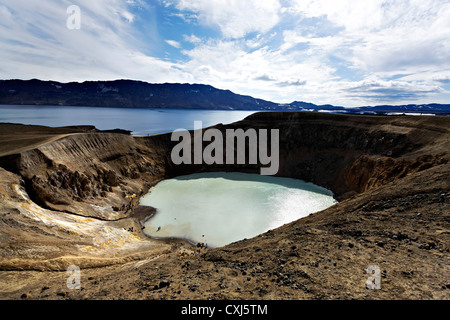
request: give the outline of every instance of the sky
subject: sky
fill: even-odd
[[[130,79],[158,83],[200,83],[279,103],[302,101],[318,104],[330,104],[348,107],[386,104],[433,103],[450,103],[450,0],[156,0],[1,0],[0,5],[0,79],[38,79],[65,82],[73,81]],[[73,5],[79,7],[79,14],[71,9]]]

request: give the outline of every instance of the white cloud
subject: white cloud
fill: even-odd
[[[172,40],[165,40],[166,42],[167,43],[172,46],[176,48],[181,48],[181,44],[179,42]]]
[[[396,71],[417,72],[432,68],[440,69],[444,67],[450,67],[450,2],[446,9],[439,13],[430,13],[419,23],[412,18],[403,24],[396,25],[382,30],[376,33],[368,34],[360,44],[354,47],[355,61],[360,65],[371,71],[377,72]],[[447,19],[441,20],[444,15]]]
[[[386,23],[383,19],[384,6],[389,4],[389,1],[385,0],[366,0],[362,1],[344,0],[292,0],[291,5],[288,10],[289,12],[297,14],[299,13],[306,17],[325,17],[330,21],[340,26],[344,26],[349,31],[360,31],[366,29],[374,29]]]
[[[397,101],[400,98],[404,101],[417,101],[430,95],[442,92],[442,90],[439,86],[410,82],[394,80],[388,81],[377,79],[369,79],[358,82],[348,83],[347,88],[343,88],[344,94],[350,98],[355,98],[368,101],[380,102],[378,101],[387,102]]]
[[[198,37],[193,34],[189,35],[191,36],[185,35],[183,35],[183,37],[184,41],[189,42],[195,44],[197,44],[201,42],[202,40]]]
[[[245,1],[233,0],[172,0],[178,10],[187,11],[196,13],[200,22],[209,26],[217,26],[220,30],[225,38],[241,38],[252,32],[267,32],[280,22],[279,13],[281,6],[278,0],[249,0]]]
[[[63,81],[104,80],[126,78],[155,82],[179,82],[202,83],[277,102],[307,101],[319,104],[331,103],[348,106],[375,103],[407,102],[431,99],[442,93],[450,81],[450,2],[431,0],[367,0],[363,1],[337,0],[283,0],[283,9],[278,0],[252,0],[246,1],[224,0],[159,0],[164,4],[166,28],[171,24],[188,27],[177,31],[178,38],[173,33],[161,34],[156,13],[150,14],[151,6],[140,0],[78,0],[82,15],[81,30],[69,30],[65,27],[69,0],[55,1],[3,0],[0,6],[0,78],[39,78]],[[177,50],[165,51],[165,42],[184,53],[182,60]],[[138,28],[145,18],[147,27],[144,31]],[[149,15],[139,15],[144,11]]]
[[[337,66],[333,59],[339,58],[347,68],[346,72],[339,81],[331,80],[327,83],[332,89],[327,96],[346,100],[348,105],[364,101],[387,102],[397,101],[409,102],[415,99],[429,99],[444,91],[439,85],[447,83],[450,67],[450,2],[430,0],[367,0],[363,1],[341,0],[291,0],[284,11],[289,15],[299,20],[297,26],[283,31],[282,52],[300,51],[305,57],[319,56],[322,64]],[[364,80],[354,81],[344,78],[350,74],[353,78],[357,74]],[[375,83],[360,83],[371,79],[377,79]],[[392,83],[391,78],[398,79]],[[316,22],[312,25],[308,25],[312,21]]]
[[[129,23],[132,23],[133,22],[135,18],[133,14],[128,11],[122,11],[121,13],[122,17],[126,19]],[[134,4],[133,1],[132,3]]]
[[[320,44],[320,48],[328,42],[344,40],[347,47],[351,49],[353,54],[348,57],[356,67],[363,68],[369,72],[384,72],[389,71],[396,72],[408,70],[412,72],[433,66],[435,67],[450,64],[450,2],[446,1],[424,0],[399,0],[395,1],[379,0],[354,1],[350,0],[292,0],[291,13],[307,17],[324,18],[338,26],[343,27],[344,30],[330,36],[321,44],[315,39],[308,41],[313,44]]]
[[[0,6],[0,75],[2,79],[15,78],[29,79],[34,78],[62,81],[107,80],[122,78],[140,79],[153,82],[170,82],[189,79],[189,75],[183,74],[175,64],[145,55],[140,49],[142,45],[131,22],[134,16],[129,11],[129,5],[135,5],[135,2],[128,4],[118,0],[81,0],[77,2],[81,10],[81,30],[70,30],[66,28],[66,9],[71,4],[67,1],[40,0],[42,1],[4,0]]]
[[[306,36],[302,35],[302,33],[294,30],[287,30],[283,32],[283,38],[284,42],[281,47],[281,51],[287,51],[292,48],[299,44],[303,44],[307,46],[307,49],[304,49],[306,53],[310,55],[327,54],[334,54],[337,49],[344,46],[349,46],[350,39],[347,39],[341,36],[322,36],[324,37]]]
[[[334,69],[321,63],[316,57],[306,57],[297,52],[284,53],[279,50],[273,50],[266,46],[247,52],[247,40],[210,40],[198,45],[193,49],[182,52],[189,57],[189,61],[182,65],[184,71],[202,82],[214,85],[220,88],[228,89],[241,94],[247,94],[277,102],[291,102],[298,98],[319,100],[325,103],[322,89],[324,83],[328,83],[334,79]]]

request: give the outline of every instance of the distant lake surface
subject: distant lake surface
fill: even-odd
[[[232,123],[243,119],[257,111],[208,110],[176,109],[156,109],[89,107],[49,106],[0,105],[0,122],[16,123],[54,127],[81,125],[92,125],[101,130],[109,130],[118,128],[132,131],[132,134],[136,136],[143,136],[169,132],[179,129],[185,129],[190,130],[194,128],[194,121],[203,121],[203,127],[207,127],[221,123],[226,124]]]

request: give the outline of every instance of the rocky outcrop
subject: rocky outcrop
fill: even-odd
[[[435,155],[426,155],[420,156],[413,160],[398,159],[387,157],[379,157],[364,155],[357,158],[347,169],[344,174],[344,180],[347,185],[352,187],[356,191],[363,192],[377,188],[387,183],[404,177],[409,174],[422,171],[438,165],[447,163],[448,160],[445,158],[445,154],[439,154]]]
[[[140,194],[147,190],[149,185],[161,179],[164,175],[164,164],[155,155],[155,151],[138,144],[133,137],[119,134],[103,133],[96,134],[78,134],[17,154],[10,155],[0,160],[3,167],[19,175],[23,178],[28,193],[35,202],[45,208],[109,220],[116,220],[130,214],[132,205]]]

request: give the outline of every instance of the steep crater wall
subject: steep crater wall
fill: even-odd
[[[332,190],[338,200],[375,188],[413,172],[420,171],[447,162],[449,158],[441,144],[448,144],[448,118],[361,116],[353,116],[311,113],[282,113],[265,112],[255,114],[239,122],[229,125],[219,125],[215,127],[223,132],[228,129],[280,129],[280,168],[277,175],[305,180]],[[231,171],[255,173],[259,172],[259,165],[174,165],[170,157],[171,151],[178,142],[171,141],[171,135],[167,134],[145,137],[133,137],[121,134],[105,133],[83,133],[72,135],[32,149],[0,158],[0,166],[21,176],[26,189],[33,201],[45,208],[108,220],[116,220],[129,216],[138,202],[139,197],[160,180],[186,174],[209,171]]]
[[[226,129],[278,129],[280,134],[280,166],[277,176],[300,179],[320,185],[333,191],[337,199],[342,200],[358,193],[373,189],[411,173],[421,171],[448,162],[448,155],[442,145],[448,144],[447,129],[449,120],[444,118],[394,117],[372,116],[355,116],[309,113],[281,113],[266,112],[254,114],[242,121],[226,126],[220,125],[216,126],[225,136]],[[175,166],[166,158],[165,176],[170,177],[196,172],[213,171],[239,171],[259,174],[259,165],[183,165]],[[165,148],[170,151],[175,144],[165,137]],[[143,138],[146,146],[150,146],[155,142],[153,137]],[[204,141],[204,146],[210,143]]]
[[[107,220],[116,220],[127,216],[131,213],[131,209],[138,198],[153,183],[163,178],[165,165],[160,159],[159,150],[146,148],[142,150],[143,146],[137,143],[133,137],[121,134],[103,133],[86,134],[76,134],[30,150],[0,158],[0,166],[20,176],[27,191],[32,200],[44,208],[85,216],[89,216]]]

